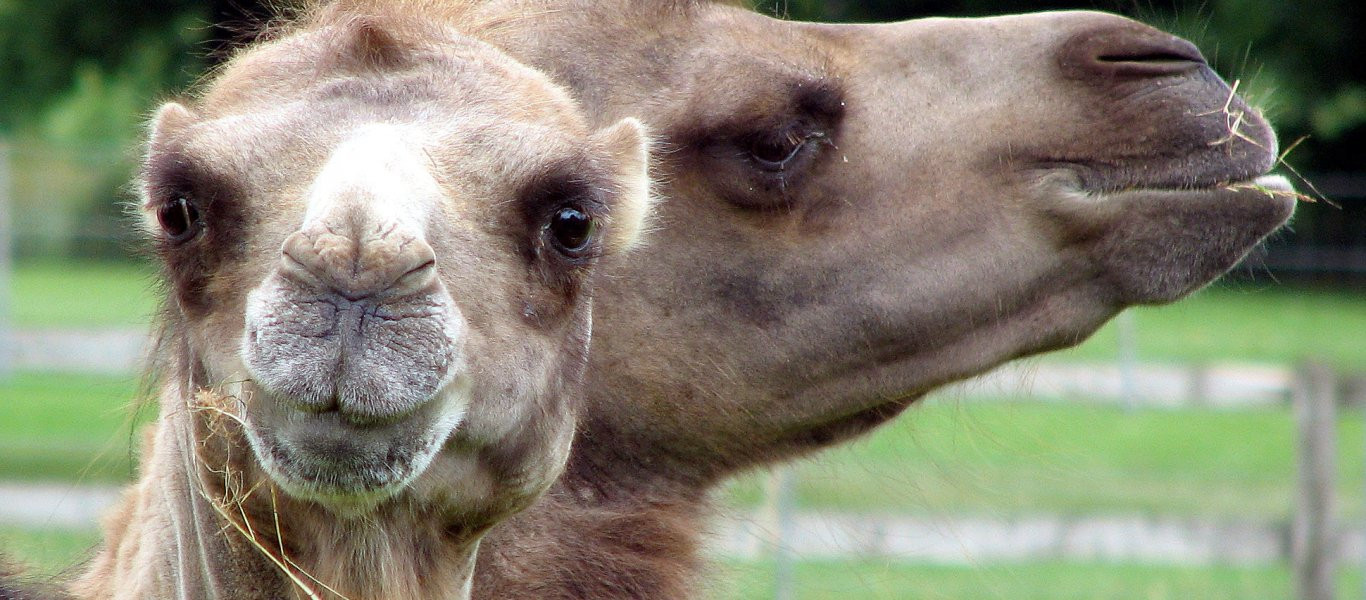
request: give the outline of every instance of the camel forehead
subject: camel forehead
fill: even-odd
[[[460,186],[459,178],[473,176],[488,184],[520,180],[544,165],[581,159],[589,149],[584,123],[537,119],[495,103],[454,107],[448,111],[439,106],[386,105],[336,91],[330,84],[309,97],[273,105],[268,109],[202,119],[170,135],[163,145],[153,148],[153,165],[190,163],[236,182],[243,193],[266,194],[279,201],[279,192],[294,189],[317,174],[325,162],[341,153],[359,165],[362,156],[384,162],[402,153],[439,172],[442,183]],[[374,150],[381,148],[395,150],[389,153]]]
[[[424,229],[428,216],[441,200],[444,192],[432,173],[430,161],[426,158],[421,129],[392,124],[375,123],[359,126],[335,147],[310,187],[304,219],[305,224],[327,218],[339,199],[352,198],[361,199],[368,210],[389,220],[417,230]]]
[[[211,118],[251,112],[268,111],[279,105],[299,101],[322,103],[335,100],[380,111],[467,111],[495,107],[503,119],[536,121],[586,133],[586,126],[571,97],[542,74],[512,59],[488,44],[441,28],[402,40],[403,56],[392,63],[371,64],[363,62],[370,49],[338,47],[352,43],[345,40],[356,35],[357,24],[350,23],[301,32],[274,43],[261,45],[234,58],[210,81],[196,103],[202,115]],[[363,58],[341,59],[346,52],[359,53]]]

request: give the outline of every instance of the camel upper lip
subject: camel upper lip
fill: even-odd
[[[1078,189],[1088,194],[1107,195],[1138,191],[1157,192],[1204,192],[1226,190],[1230,188],[1263,188],[1267,191],[1289,194],[1294,194],[1294,187],[1285,176],[1268,172],[1270,167],[1235,168],[1227,169],[1212,168],[1162,169],[1155,174],[1142,164],[1118,166],[1084,161],[1047,161],[1041,164],[1048,172],[1068,174]]]
[[[1227,191],[1260,191],[1273,195],[1292,195],[1296,193],[1293,185],[1288,178],[1279,174],[1269,173],[1258,176],[1241,179],[1229,180],[1206,185],[1192,185],[1174,186],[1158,185],[1148,186],[1140,185],[1118,190],[1107,190],[1100,193],[1107,194],[1130,192],[1204,192]]]

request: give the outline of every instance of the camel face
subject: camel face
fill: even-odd
[[[693,477],[696,464],[716,464],[720,472],[842,439],[888,419],[928,390],[1020,356],[1078,343],[1126,305],[1172,301],[1216,278],[1289,217],[1294,206],[1283,178],[1262,178],[1276,159],[1276,139],[1265,121],[1213,73],[1190,43],[1117,16],[1080,12],[960,20],[932,19],[884,25],[792,24],[716,3],[678,3],[665,8],[630,3],[569,1],[569,9],[511,26],[497,43],[565,84],[601,119],[635,114],[663,136],[661,229],[645,253],[615,263],[603,297],[590,377],[603,430],[676,455],[673,468]]]
[[[144,179],[145,214],[164,258],[188,340],[196,386],[217,389],[240,400],[241,427],[262,472],[288,495],[346,515],[365,511],[398,495],[444,514],[478,515],[489,522],[461,523],[473,531],[529,502],[557,477],[566,456],[589,342],[591,273],[598,257],[633,240],[647,194],[643,133],[633,120],[593,133],[565,94],[540,75],[476,41],[424,25],[418,34],[354,19],[259,46],[230,64],[193,108],[170,103],[158,113]]]

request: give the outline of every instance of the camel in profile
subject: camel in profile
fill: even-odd
[[[1092,12],[1064,12],[977,19],[928,19],[877,25],[837,25],[780,21],[723,2],[611,0],[489,0],[480,13],[504,21],[490,41],[568,88],[598,124],[638,116],[662,141],[654,168],[661,202],[650,246],[625,258],[605,260],[584,411],[566,472],[543,500],[494,528],[482,546],[474,589],[476,598],[703,598],[701,544],[711,492],[735,474],[839,444],[884,423],[939,386],[981,373],[1005,361],[1079,343],[1124,307],[1174,301],[1214,280],[1290,217],[1295,201],[1285,178],[1266,176],[1278,154],[1271,126],[1217,77],[1191,43],[1122,17]]]
[[[894,418],[931,390],[1013,359],[1078,343],[1126,306],[1174,301],[1215,279],[1289,218],[1295,204],[1284,179],[1268,175],[1278,147],[1269,124],[1214,74],[1192,44],[1129,20],[1087,11],[978,19],[930,19],[879,25],[828,25],[775,20],[731,5],[693,0],[489,0],[474,9],[481,20],[499,23],[483,38],[567,88],[598,127],[636,116],[662,139],[654,168],[662,201],[651,244],[626,258],[604,257],[595,291],[596,320],[583,406],[566,470],[541,499],[490,528],[478,553],[473,593],[476,598],[697,598],[704,561],[698,554],[711,491],[734,474],[839,444]]]
[[[239,53],[189,104],[168,103],[156,113],[140,182],[143,220],[163,265],[170,295],[162,318],[160,417],[143,450],[139,479],[105,523],[105,544],[71,591],[81,599],[468,598],[478,543],[490,527],[532,503],[559,475],[569,451],[588,352],[596,262],[633,244],[648,205],[647,142],[639,123],[628,118],[594,132],[564,90],[477,39],[486,24],[457,7],[350,2],[311,10],[272,39]]]

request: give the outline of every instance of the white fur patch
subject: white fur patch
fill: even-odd
[[[339,210],[357,209],[369,212],[368,222],[378,224],[397,223],[419,232],[424,231],[428,220],[443,196],[441,187],[431,172],[432,163],[423,150],[419,133],[411,128],[392,124],[368,124],[355,129],[348,138],[336,147],[309,190],[308,204],[303,226],[325,221]]]
[[[610,230],[607,235],[607,249],[612,252],[626,251],[640,243],[654,202],[649,174],[649,151],[650,139],[643,124],[635,118],[626,118],[609,127],[594,134],[599,146],[610,154],[615,163],[619,195],[611,211]]]

